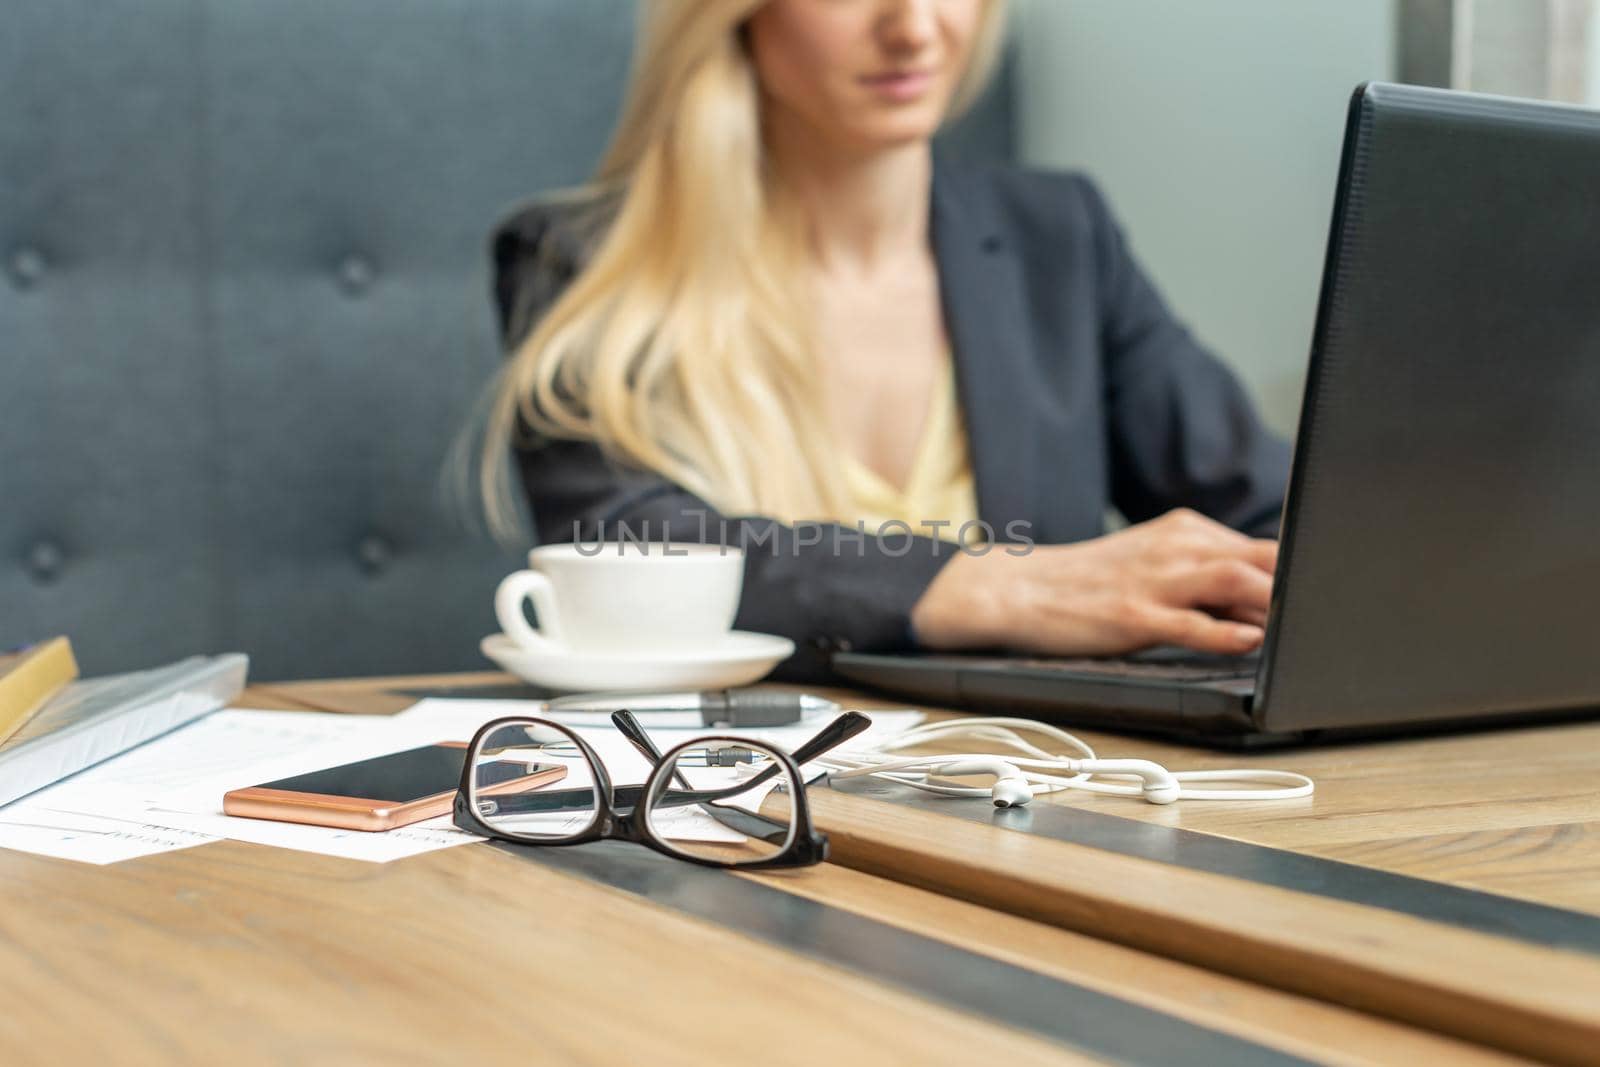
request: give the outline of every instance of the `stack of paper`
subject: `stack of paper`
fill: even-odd
[[[238,695],[245,683],[249,659],[240,653],[212,657],[196,656],[165,667],[94,679],[73,684],[43,708],[0,747],[0,804],[15,800],[224,707]]]

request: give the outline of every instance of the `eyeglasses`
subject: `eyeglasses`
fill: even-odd
[[[792,754],[750,739],[720,736],[694,738],[662,754],[633,715],[625,710],[613,713],[611,722],[654,768],[642,785],[614,787],[603,761],[591,745],[567,726],[547,719],[514,717],[494,720],[481,727],[470,743],[454,808],[454,825],[475,834],[523,844],[574,845],[609,839],[630,841],[690,862],[717,867],[770,868],[813,865],[827,858],[827,838],[812,826],[800,767],[868,728],[871,720],[855,711],[842,714]],[[565,759],[570,788],[540,788],[529,784],[531,764],[548,763],[552,757]]]

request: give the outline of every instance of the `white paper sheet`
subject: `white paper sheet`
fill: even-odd
[[[391,730],[385,717],[232,709],[216,713],[0,809],[0,822],[13,828],[0,833],[0,845],[91,862],[107,862],[225,838],[381,862],[478,839],[448,827],[422,824],[377,834],[230,817],[221,812],[221,795],[229,789],[411,747],[404,735]],[[96,820],[117,820],[130,834],[113,849],[108,835],[90,836],[87,830],[104,828]],[[181,798],[175,806],[166,798]]]
[[[99,865],[186,848],[216,840],[208,835],[141,822],[41,810],[12,812],[0,810],[0,848],[14,850]]]
[[[231,709],[214,713],[37,792],[0,811],[10,811],[20,806],[70,809],[83,796],[100,800],[114,796],[153,799],[168,791],[228,776],[242,768],[265,769],[278,763],[292,764],[305,758],[310,749],[352,742],[355,738],[382,735],[384,718],[332,714]]]
[[[141,817],[157,824],[240,841],[374,862],[385,862],[479,840],[476,836],[455,829],[446,816],[378,833],[229,816],[222,811],[222,797],[227,791],[297,774],[379,756],[438,741],[460,739],[436,733],[430,725],[404,725],[395,717],[359,716],[293,712],[226,712],[211,718],[232,717],[218,729],[224,745],[212,745],[203,773],[177,782],[165,779],[166,788],[147,793],[142,799]],[[221,758],[216,754],[223,746],[245,758]],[[212,738],[190,742],[205,751]]]
[[[155,822],[228,839],[371,862],[384,863],[448,847],[475,842],[481,839],[453,828],[448,815],[382,832],[358,831],[229,816],[222,813],[219,800],[214,811],[178,811],[155,804],[145,809],[145,817]]]
[[[219,838],[198,828],[171,826],[171,820],[145,817],[154,798],[175,787],[239,764],[289,755],[351,734],[351,716],[307,714],[291,722],[277,718],[284,713],[235,710],[213,714],[0,808],[0,846],[99,865],[203,844]]]

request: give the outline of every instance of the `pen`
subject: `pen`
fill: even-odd
[[[633,712],[698,711],[707,727],[745,728],[780,726],[799,722],[808,715],[839,710],[839,704],[814,695],[762,689],[720,690],[647,694],[623,692],[577,694],[550,700],[547,706],[551,712],[609,712],[624,708]]]

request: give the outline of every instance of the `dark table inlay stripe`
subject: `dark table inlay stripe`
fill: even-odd
[[[1309,1062],[1283,1052],[1095,991],[722,871],[683,863],[639,847],[611,841],[572,848],[537,848],[497,842],[493,845],[520,858],[637,895],[655,903],[921,996],[932,1001],[1119,1063],[1229,1067],[1302,1064]],[[983,1049],[972,1049],[971,1056],[983,1062]]]

